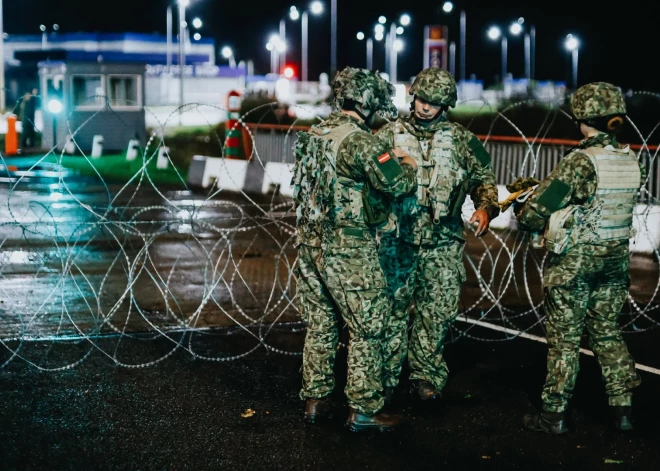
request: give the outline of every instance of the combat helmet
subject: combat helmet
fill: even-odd
[[[397,114],[397,109],[391,98],[395,95],[395,90],[394,86],[385,80],[376,72],[370,70],[350,67],[347,67],[336,74],[333,84],[335,103],[338,109],[342,109],[346,100],[351,100],[360,106],[364,112],[378,113],[387,118],[396,118]]]
[[[457,88],[455,79],[448,71],[435,67],[429,67],[420,72],[415,79],[409,90],[410,95],[418,96],[430,103],[450,107],[455,107],[457,100]]]
[[[618,87],[609,83],[601,82],[593,82],[585,85],[579,88],[574,94],[571,99],[571,107],[573,115],[577,121],[582,121],[616,115],[626,115],[626,107],[624,98]]]

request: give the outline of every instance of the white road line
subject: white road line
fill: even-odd
[[[545,338],[537,336],[516,330],[481,321],[472,319],[465,317],[458,317],[457,320],[493,330],[495,330],[542,343],[548,343]],[[656,375],[660,375],[660,369],[636,363],[636,368]],[[594,356],[594,352],[580,347],[580,352],[590,356]]]

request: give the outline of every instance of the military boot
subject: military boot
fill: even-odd
[[[322,398],[320,399],[307,399],[305,404],[304,419],[307,422],[313,424],[325,419],[331,418],[332,412],[331,402],[329,398]]]
[[[562,412],[557,413],[545,412],[545,411],[538,414],[528,414],[524,416],[523,422],[525,427],[530,430],[539,432],[543,432],[554,435],[562,434],[568,432],[568,429],[566,425],[565,414]]]
[[[404,417],[399,414],[380,412],[370,415],[364,414],[354,409],[351,409],[346,424],[351,431],[356,432],[371,430],[377,430],[382,432],[395,430],[394,429],[404,421]]]
[[[615,428],[619,431],[625,432],[633,429],[632,416],[632,408],[629,406],[614,406],[610,408],[613,410]]]
[[[437,391],[431,383],[427,381],[423,380],[417,380],[412,382],[410,389],[411,394],[416,395],[419,399],[424,401],[429,400],[440,399],[442,395],[441,392]]]

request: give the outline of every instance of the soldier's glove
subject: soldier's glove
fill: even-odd
[[[505,212],[513,203],[524,203],[529,198],[540,181],[532,177],[524,178],[518,177],[514,182],[506,185],[506,189],[511,193],[505,200],[499,202],[501,212]]]

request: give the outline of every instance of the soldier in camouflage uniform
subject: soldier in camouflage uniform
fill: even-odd
[[[573,392],[579,368],[579,351],[582,334],[586,325],[590,345],[601,367],[617,430],[631,430],[631,390],[640,384],[634,362],[622,338],[618,320],[623,305],[628,295],[629,240],[631,236],[633,212],[640,186],[644,183],[644,170],[631,150],[617,143],[615,133],[623,122],[626,111],[624,99],[618,88],[608,83],[597,82],[580,87],[571,98],[572,113],[585,139],[564,158],[524,204],[517,203],[514,208],[521,229],[538,232],[545,230],[544,243],[549,255],[544,271],[545,306],[547,317],[547,341],[549,348],[547,362],[547,376],[542,395],[543,413],[525,416],[524,423],[528,429],[555,434],[566,432],[565,412]]]
[[[475,235],[479,237],[487,232],[490,221],[499,215],[498,193],[489,155],[477,137],[460,125],[447,121],[446,110],[456,105],[457,93],[455,80],[447,71],[429,67],[419,74],[410,88],[410,94],[414,96],[410,117],[385,125],[377,134],[392,147],[399,148],[417,161],[417,193],[397,199],[393,205],[393,215],[398,224],[398,233],[383,234],[379,251],[380,258],[388,283],[389,294],[393,300],[393,308],[383,340],[384,364],[384,383],[390,396],[398,383],[403,362],[407,353],[411,372],[412,392],[424,400],[438,398],[447,380],[448,370],[443,355],[443,343],[450,326],[458,315],[461,286],[466,278],[463,256],[465,239],[462,209],[466,196],[470,194],[476,210],[470,222],[478,224]],[[407,334],[410,309],[414,301],[414,318],[409,347]]]
[[[384,401],[381,377],[382,359],[380,342],[385,320],[390,308],[385,279],[379,264],[376,246],[376,229],[387,223],[388,211],[384,210],[389,198],[411,192],[415,186],[415,161],[406,156],[400,165],[394,152],[372,134],[369,128],[377,112],[387,116],[397,114],[392,99],[395,89],[375,72],[362,69],[347,68],[337,75],[334,84],[335,103],[338,109],[327,120],[305,132],[299,133],[295,149],[296,159],[294,170],[294,198],[297,204],[297,243],[299,252],[297,278],[299,306],[303,319],[308,323],[303,355],[303,383],[301,398],[306,400],[305,418],[312,423],[327,416],[330,410],[329,396],[335,385],[333,366],[338,343],[338,315],[342,317],[349,329],[348,378],[345,392],[351,411],[347,424],[354,431],[373,428],[384,430],[392,429],[402,421],[402,416],[382,412]]]

